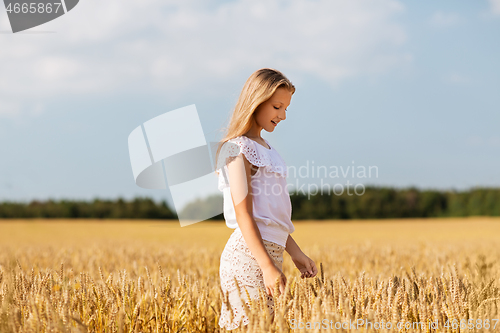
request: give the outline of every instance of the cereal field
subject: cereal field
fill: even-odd
[[[220,255],[232,231],[222,223],[204,222],[181,228],[178,222],[132,221],[32,220],[0,220],[0,332],[221,332],[217,324],[223,297],[219,288],[218,272]],[[473,217],[461,219],[430,219],[294,222],[296,230],[292,235],[302,249],[322,270],[315,278],[302,280],[290,257],[285,252],[283,270],[288,280],[286,292],[275,300],[276,316],[273,323],[258,301],[250,305],[252,323],[247,327],[233,331],[267,332],[500,332],[500,218]]]

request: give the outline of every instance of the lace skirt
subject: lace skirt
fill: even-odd
[[[221,310],[221,315],[219,319],[219,326],[231,330],[249,323],[249,319],[245,312],[241,298],[242,298],[250,309],[250,305],[245,291],[245,287],[252,299],[259,299],[259,289],[261,289],[266,296],[267,300],[267,307],[270,315],[274,315],[274,302],[273,297],[267,294],[262,271],[257,261],[248,248],[240,229],[238,227],[231,235],[222,253],[220,260],[220,274],[221,288],[224,294],[228,293],[228,300],[233,312],[233,320],[231,320],[231,312],[223,302]],[[282,271],[283,258],[283,254],[285,247],[269,241],[263,240],[266,249],[274,263]],[[234,279],[235,277],[241,289],[241,297]]]

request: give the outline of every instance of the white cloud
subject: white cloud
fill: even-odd
[[[443,81],[448,83],[455,84],[466,84],[471,82],[471,80],[461,74],[454,72],[443,77]]]
[[[496,15],[500,15],[500,0],[489,0],[490,5],[490,9],[493,14]]]
[[[20,113],[20,106],[19,104],[12,101],[8,100],[5,98],[0,98],[0,117],[11,118],[19,115]]]
[[[12,99],[9,95],[9,97],[1,96],[0,94],[0,118],[8,118],[14,120],[18,118],[23,115],[38,116],[43,114],[44,108],[43,104],[39,102],[33,101],[29,101],[21,102],[21,97],[16,100]]]
[[[444,13],[440,11],[436,11],[432,16],[429,21],[429,22],[432,26],[441,27],[446,27],[453,26],[457,24],[461,21],[461,17],[456,13]]]
[[[315,76],[335,85],[350,77],[379,74],[410,63],[413,56],[403,50],[407,37],[402,25],[395,21],[394,17],[405,10],[401,3],[395,0],[333,0],[301,1],[239,0],[220,4],[198,0],[183,1],[145,0],[135,2],[86,0],[81,2],[69,13],[34,30],[57,32],[50,34],[0,34],[0,91],[21,101],[27,96],[38,102],[68,94],[85,94],[133,91],[137,93],[153,90],[164,93],[180,94],[209,89],[215,84],[231,83],[237,74],[249,74],[260,67],[274,67],[280,69],[296,83],[303,74]]]

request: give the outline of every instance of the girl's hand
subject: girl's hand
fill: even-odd
[[[302,252],[300,254],[295,256],[296,257],[292,257],[292,260],[301,273],[301,278],[311,278],[317,275],[318,271],[318,270],[313,260],[312,260],[308,257]]]
[[[267,294],[276,297],[279,295],[273,295],[275,286],[276,280],[279,279],[279,288],[280,294],[284,293],[287,280],[284,274],[274,265],[270,266],[270,267],[263,270],[263,275]]]

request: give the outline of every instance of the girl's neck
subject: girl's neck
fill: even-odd
[[[263,128],[258,126],[254,119],[251,127],[250,128],[244,135],[250,138],[254,138],[259,140],[263,140],[263,139],[260,134]]]
[[[256,139],[263,140],[263,138],[259,136],[251,136],[247,134],[245,134],[243,135],[251,139]]]
[[[243,135],[249,138],[254,139],[263,140],[263,139],[260,135],[260,131],[256,132],[252,131],[248,131]]]

